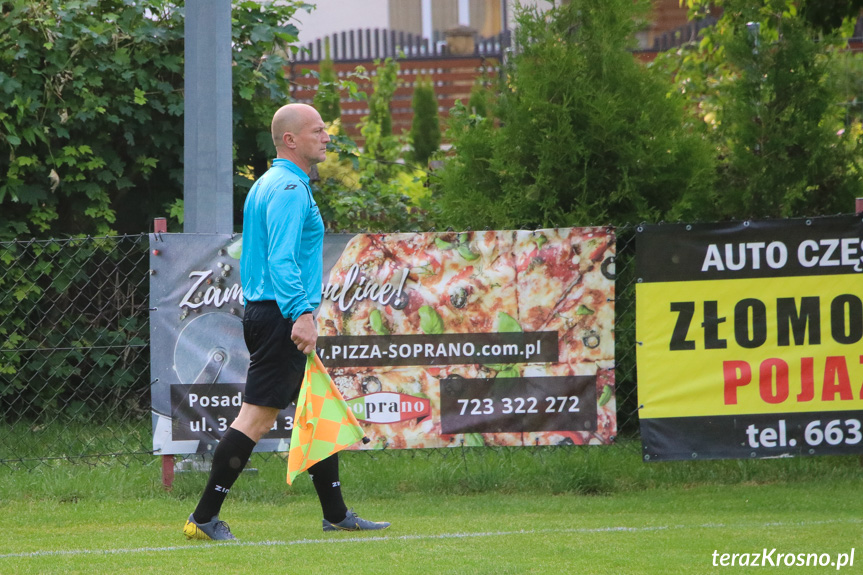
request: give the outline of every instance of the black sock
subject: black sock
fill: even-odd
[[[309,468],[309,474],[312,480],[321,504],[324,519],[332,523],[342,522],[347,516],[347,508],[342,497],[339,476],[338,454],[334,454],[317,463]]]
[[[211,470],[208,482],[203,494],[193,514],[196,522],[201,523],[209,522],[214,516],[218,515],[227,494],[247,463],[256,443],[243,433],[233,428],[229,428],[225,433],[214,452]]]

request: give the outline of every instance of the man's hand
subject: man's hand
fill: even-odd
[[[291,338],[301,352],[307,355],[313,353],[316,348],[317,331],[315,321],[312,314],[303,314],[293,323]]]

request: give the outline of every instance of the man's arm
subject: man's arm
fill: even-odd
[[[300,260],[303,256],[300,251],[302,229],[309,206],[309,201],[302,193],[289,193],[279,194],[270,202],[267,211],[268,249],[267,260],[275,297],[283,316],[297,322],[303,313],[312,311],[313,307],[310,303],[303,284],[300,271]]]

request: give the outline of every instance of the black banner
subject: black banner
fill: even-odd
[[[560,377],[536,377],[481,379],[449,378],[441,381],[441,431],[446,434],[465,433],[492,433],[546,431],[593,431],[596,424],[597,401],[595,376],[564,376]]]
[[[174,441],[192,440],[207,441],[214,437],[220,437],[237,416],[242,404],[242,393],[235,384],[175,384],[170,387],[172,429]],[[283,440],[289,444],[296,406],[292,404],[280,412],[272,430],[263,437],[272,440]]]
[[[462,334],[367,336],[334,336],[318,338],[318,355],[328,367],[417,366],[471,364],[546,363],[557,363],[559,354],[558,331],[545,332]]]
[[[738,415],[644,419],[640,423],[644,461],[652,461],[691,459],[758,458],[806,455],[823,455],[846,454],[858,450],[863,442],[863,411],[846,411],[810,413],[742,414]]]
[[[863,242],[861,236],[860,218],[855,216],[835,216],[795,220],[755,221],[703,224],[670,224],[641,226],[637,235],[637,249],[636,272],[639,283],[772,277],[783,276],[812,276],[845,274],[863,271]],[[669,236],[674,236],[674,242],[669,242]]]

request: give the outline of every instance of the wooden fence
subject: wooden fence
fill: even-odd
[[[412,103],[413,91],[419,77],[431,77],[438,102],[439,115],[444,123],[450,109],[459,99],[466,104],[475,83],[481,82],[490,87],[499,73],[499,58],[470,57],[424,58],[399,60],[398,86],[391,104],[392,124],[394,135],[410,129],[413,116]],[[318,81],[310,72],[320,70],[317,62],[293,62],[287,71],[291,81],[291,96],[293,101],[311,104],[316,93]],[[368,103],[362,100],[352,100],[342,93],[341,104],[342,115],[341,119],[343,132],[356,139],[359,145],[363,144],[359,130],[359,124],[363,117],[369,114]],[[369,78],[375,75],[377,67],[372,60],[346,62],[338,61],[334,63],[335,72],[341,78],[347,78],[360,64],[364,67]],[[371,94],[371,81],[353,78],[364,93]]]

